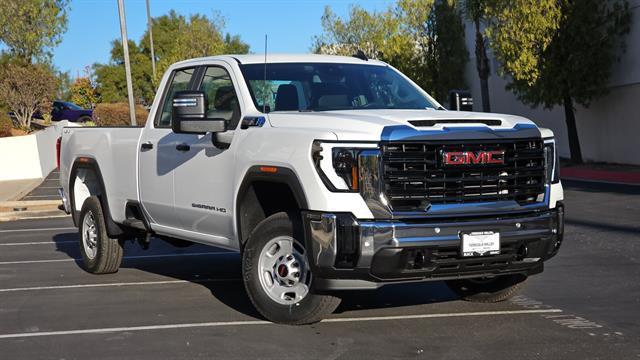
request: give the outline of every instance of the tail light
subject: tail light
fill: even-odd
[[[59,137],[56,142],[56,152],[57,168],[60,168],[60,161],[61,143],[61,137]]]

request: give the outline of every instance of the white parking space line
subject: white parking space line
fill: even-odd
[[[28,232],[47,231],[51,231],[72,230],[77,230],[77,228],[75,227],[58,227],[56,228],[36,228],[20,229],[16,229],[0,230],[0,233],[5,233],[24,232]]]
[[[41,291],[44,290],[63,290],[68,289],[91,288],[114,287],[139,286],[164,285],[194,283],[207,283],[230,282],[236,282],[242,280],[239,278],[228,278],[214,279],[210,278],[200,279],[196,278],[191,280],[175,280],[155,281],[133,282],[86,284],[65,285],[55,286],[24,287],[20,288],[14,288],[0,289],[0,293],[5,292]]]
[[[4,334],[0,334],[0,339],[10,339],[36,337],[70,335],[93,334],[120,332],[129,332],[153,330],[193,328],[214,327],[245,326],[258,325],[277,325],[271,322],[255,320],[257,321],[238,321],[173,324],[143,326],[121,327],[88,329],[59,331],[39,332]],[[559,309],[549,309],[547,310],[522,310],[455,313],[427,314],[398,316],[365,317],[341,318],[325,319],[322,323],[365,322],[374,321],[405,320],[411,320],[437,318],[487,316],[521,315],[547,313],[558,313],[563,311]]]
[[[220,255],[237,254],[234,252],[206,252],[204,253],[178,253],[166,254],[150,255],[128,256],[124,256],[123,259],[140,259],[157,258],[180,257],[206,256],[213,255]],[[0,265],[32,264],[39,263],[71,262],[77,261],[81,261],[81,258],[66,258],[64,259],[40,260],[9,261],[1,262],[0,261]]]
[[[79,241],[47,241],[43,242],[31,242],[11,243],[0,243],[0,246],[15,246],[30,245],[34,245],[55,244],[77,243]]]

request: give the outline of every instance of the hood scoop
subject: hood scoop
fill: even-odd
[[[414,126],[419,127],[431,127],[435,126],[439,124],[484,124],[488,126],[500,126],[503,122],[500,120],[493,120],[471,119],[464,120],[450,119],[441,119],[439,120],[413,120],[408,122]]]

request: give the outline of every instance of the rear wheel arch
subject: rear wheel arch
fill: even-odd
[[[298,213],[302,210],[308,209],[308,203],[300,182],[297,176],[291,169],[284,167],[269,167],[278,169],[274,172],[261,171],[262,166],[253,166],[246,173],[238,191],[236,199],[235,224],[239,243],[241,250],[252,231],[263,220],[270,216],[279,212]]]
[[[80,221],[79,217],[84,201],[91,196],[96,196],[100,201],[108,235],[114,237],[124,234],[123,229],[116,223],[112,220],[107,196],[106,189],[100,168],[96,160],[88,157],[79,157],[74,162],[71,168],[69,179],[69,198],[73,220],[75,225],[80,225]]]

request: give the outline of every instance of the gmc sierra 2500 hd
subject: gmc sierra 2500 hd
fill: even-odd
[[[64,128],[59,152],[62,201],[78,227],[85,269],[93,273],[117,272],[123,255],[122,242],[128,239],[163,239],[176,244],[198,243],[240,251],[245,290],[258,311],[271,322],[303,324],[317,322],[337,308],[339,290],[372,289],[389,283],[443,280],[466,301],[497,302],[511,297],[529,276],[543,271],[543,262],[556,254],[563,239],[563,192],[559,177],[553,133],[522,117],[446,110],[408,78],[385,63],[364,58],[311,55],[269,56],[244,55],[201,58],[176,63],[165,73],[144,128]]]

